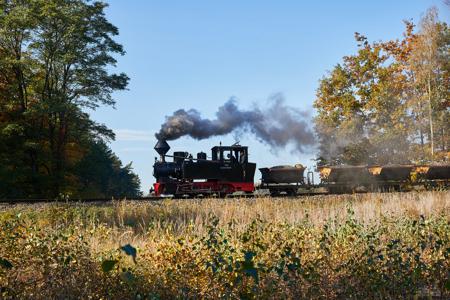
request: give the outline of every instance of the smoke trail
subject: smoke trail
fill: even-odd
[[[158,140],[174,140],[186,135],[199,140],[208,138],[214,136],[224,135],[232,132],[241,131],[248,131],[254,134],[258,139],[274,148],[280,148],[292,143],[297,151],[302,153],[315,144],[315,140],[314,135],[309,125],[310,121],[310,117],[308,113],[285,105],[282,95],[278,94],[270,98],[270,105],[264,109],[256,106],[251,110],[239,110],[234,99],[230,99],[222,106],[218,110],[216,114],[216,119],[211,120],[202,118],[199,112],[194,109],[187,110],[180,109],[170,116],[166,117],[166,121],[161,127],[160,131],[155,135]]]

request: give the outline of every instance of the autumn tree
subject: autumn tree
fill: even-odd
[[[344,163],[355,164],[379,162],[403,162],[403,152],[407,146],[407,141],[404,133],[407,121],[404,112],[404,101],[401,96],[403,84],[403,78],[392,65],[386,63],[389,57],[383,52],[382,45],[378,43],[370,44],[365,36],[357,33],[355,37],[359,47],[356,55],[344,57],[343,63],[336,66],[330,74],[321,80],[317,93],[317,98],[314,105],[318,111],[316,119],[316,128],[320,141],[321,160],[325,163]]]
[[[409,62],[409,66],[411,70],[415,75],[413,84],[420,92],[421,96],[417,100],[421,110],[426,110],[428,122],[428,139],[430,146],[431,157],[433,158],[435,151],[436,112],[436,109],[439,104],[440,92],[438,87],[442,71],[439,56],[439,46],[440,32],[437,21],[437,10],[433,8],[428,11],[421,21],[419,33],[415,41],[414,48],[411,54]]]
[[[423,162],[444,159],[447,154],[449,122],[449,30],[445,23],[438,22],[436,9],[430,9],[421,21],[419,32],[414,32],[415,25],[410,21],[405,22],[406,28],[403,39],[383,42],[369,43],[366,37],[358,33],[355,36],[358,46],[357,54],[344,57],[342,63],[337,65],[330,73],[321,80],[314,105],[318,112],[315,122],[320,144],[320,155],[318,159],[321,164],[354,163],[388,163]],[[436,134],[439,134],[439,145],[440,157],[436,156]]]

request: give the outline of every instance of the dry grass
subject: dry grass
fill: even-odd
[[[382,217],[409,216],[414,217],[441,214],[450,214],[450,192],[424,192],[422,193],[398,193],[310,196],[294,198],[273,198],[265,197],[259,198],[225,199],[177,200],[166,200],[159,202],[143,202],[123,201],[112,204],[115,212],[114,225],[121,228],[129,224],[138,224],[138,228],[144,229],[151,223],[154,228],[165,230],[170,225],[175,232],[182,233],[188,226],[195,226],[197,232],[204,232],[204,227],[207,223],[210,215],[218,216],[221,224],[226,224],[233,220],[238,224],[238,228],[243,228],[257,217],[263,220],[276,223],[281,222],[295,224],[307,218],[315,225],[321,226],[330,219],[339,221],[347,218],[348,208],[351,207],[357,220],[366,223],[378,222]]]
[[[114,237],[107,241],[102,241],[102,250],[107,246],[113,247],[129,242],[138,245],[145,243],[149,234],[158,236],[170,233],[179,236],[195,233],[201,235],[206,233],[212,215],[219,219],[219,225],[223,226],[231,222],[235,224],[234,228],[237,234],[244,229],[256,218],[273,223],[297,224],[306,220],[319,228],[332,219],[336,225],[348,218],[348,209],[351,208],[354,218],[361,223],[370,224],[379,222],[384,218],[412,217],[416,219],[420,216],[445,215],[450,217],[450,191],[439,192],[379,193],[344,195],[332,195],[306,196],[294,198],[272,198],[268,197],[220,199],[212,198],[203,199],[150,201],[136,201],[132,200],[93,204],[76,203],[72,204],[47,204],[4,206],[0,209],[16,214],[22,212],[48,212],[43,214],[41,220],[47,221],[49,207],[52,214],[59,207],[71,207],[82,208],[86,210],[83,214],[69,216],[73,218],[81,218],[82,223],[93,222],[107,225]],[[98,249],[98,241],[93,240],[93,248]],[[78,221],[73,219],[67,221],[74,222]]]

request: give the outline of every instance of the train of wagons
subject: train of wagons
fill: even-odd
[[[209,158],[205,152],[198,152],[195,158],[187,152],[181,151],[173,152],[173,155],[166,155],[170,148],[166,140],[159,140],[154,148],[161,158],[155,158],[154,170],[153,174],[156,179],[151,192],[156,196],[190,197],[205,196],[225,197],[231,195],[247,195],[268,194],[272,196],[314,194],[327,194],[388,191],[403,191],[411,189],[448,189],[450,177],[450,164],[410,165],[363,165],[353,166],[347,165],[318,167],[320,182],[315,185],[313,172],[308,170],[301,164],[290,166],[278,166],[267,168],[260,168],[261,176],[261,183],[256,186],[254,180],[256,169],[256,164],[248,160],[248,147],[235,144],[228,146],[216,146],[211,149],[211,154]]]

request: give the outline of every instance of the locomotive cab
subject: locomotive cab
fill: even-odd
[[[237,162],[241,164],[249,163],[248,162],[248,147],[246,147],[238,145],[235,145],[231,146],[216,146],[211,149],[212,153],[212,160],[217,161],[236,163]]]

